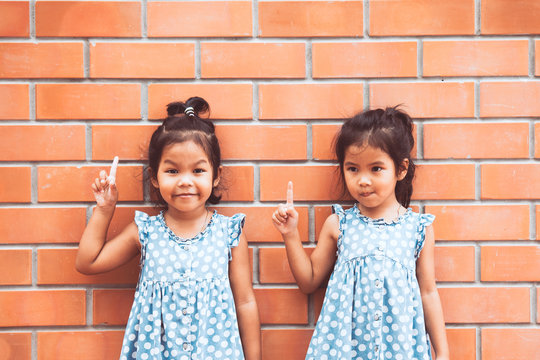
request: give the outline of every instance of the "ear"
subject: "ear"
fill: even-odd
[[[148,174],[150,178],[150,181],[152,185],[153,186],[157,189],[159,189],[159,184],[157,180],[157,176],[151,168],[148,168]]]
[[[398,181],[400,181],[404,179],[408,171],[409,161],[409,159],[405,158],[402,162],[399,168],[397,176]]]
[[[218,170],[217,171],[216,177],[213,182],[213,186],[214,188],[217,187],[220,181],[222,172],[222,166],[219,166]]]

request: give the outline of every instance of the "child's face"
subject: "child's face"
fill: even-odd
[[[407,170],[408,162],[407,158],[402,165],[404,168],[397,173],[393,160],[387,153],[380,149],[365,145],[361,146],[353,145],[346,149],[343,167],[345,181],[348,191],[358,203],[359,208],[363,214],[369,217],[376,218],[391,216],[390,212],[399,208],[399,204],[395,196],[395,188],[397,182],[405,177]]]
[[[161,195],[168,205],[170,210],[174,209],[181,212],[188,212],[202,210],[211,194],[213,187],[217,186],[219,182],[219,175],[213,181],[213,175],[212,166],[205,152],[201,146],[192,141],[187,141],[180,143],[176,143],[166,146],[163,150],[157,172],[152,179],[152,185],[159,189]]]

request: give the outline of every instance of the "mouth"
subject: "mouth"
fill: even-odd
[[[196,196],[196,194],[188,193],[182,193],[184,194],[179,194],[173,195],[176,197],[183,198],[187,198]]]
[[[361,192],[359,195],[362,197],[367,197],[373,194],[373,192]]]

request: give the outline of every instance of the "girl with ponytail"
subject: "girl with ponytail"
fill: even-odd
[[[410,359],[431,360],[431,342],[438,360],[447,360],[449,355],[441,304],[434,278],[434,236],[432,225],[434,215],[417,213],[408,208],[412,194],[412,184],[415,168],[411,155],[414,144],[412,118],[396,107],[365,111],[346,121],[335,139],[335,152],[344,189],[356,202],[354,206],[346,210],[339,205],[333,205],[333,214],[328,217],[322,228],[315,250],[308,256],[304,250],[297,228],[298,214],[293,205],[293,192],[291,182],[287,191],[287,203],[279,205],[273,216],[274,225],[281,233],[284,240],[291,270],[301,290],[307,293],[315,291],[331,273],[321,311],[305,359]]]
[[[250,359],[261,360],[260,325],[251,279],[247,241],[242,229],[246,215],[238,214],[228,217],[208,209],[207,204],[217,204],[220,200],[221,154],[213,123],[198,116],[209,111],[208,103],[203,98],[193,97],[184,102],[174,102],[167,106],[168,116],[152,135],[148,152],[149,179],[157,201],[164,209],[156,217],[137,211],[133,222],[114,238],[106,241],[106,236],[118,199],[118,191],[115,181],[118,158],[114,160],[109,176],[103,170],[92,186],[97,205],[80,241],[76,264],[78,271],[87,274],[97,274],[115,269],[140,254],[141,271],[124,337],[120,359]]]

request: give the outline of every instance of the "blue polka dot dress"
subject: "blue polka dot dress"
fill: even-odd
[[[340,205],[333,205],[333,211],[339,216],[340,235],[338,239],[337,260],[328,284],[321,312],[305,359],[322,360],[328,359],[427,360],[431,359],[431,350],[425,328],[421,296],[416,276],[416,261],[424,244],[425,228],[435,220],[433,215],[413,213],[411,209],[392,223],[388,223],[381,219],[371,219],[362,215],[356,206],[344,211]]]
[[[228,276],[228,265],[231,258],[231,248],[237,246],[245,218],[243,214],[227,217],[214,212],[208,225],[201,233],[190,239],[180,239],[166,225],[162,213],[156,216],[150,216],[141,212],[136,212],[135,219],[141,243],[141,271],[123,341],[120,360],[147,359],[158,360],[173,359],[177,360],[244,359],[238,327],[235,306]]]

